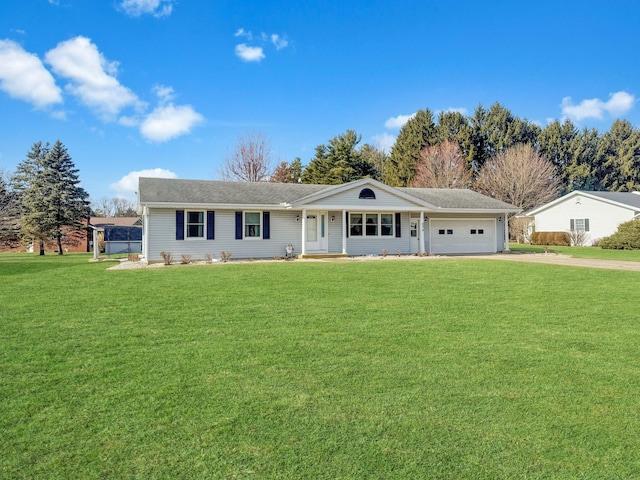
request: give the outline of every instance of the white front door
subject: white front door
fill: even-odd
[[[307,212],[306,221],[306,252],[327,252],[327,212]]]
[[[419,253],[419,234],[418,230],[419,226],[419,218],[410,218],[410,245],[411,253]]]

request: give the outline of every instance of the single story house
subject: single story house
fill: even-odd
[[[633,192],[629,193],[621,192],[591,191],[574,191],[566,195],[526,213],[527,216],[533,217],[535,231],[542,232],[583,232],[582,245],[592,245],[600,239],[616,232],[620,224],[638,217],[640,213],[640,192]]]
[[[139,178],[138,212],[142,215],[143,227],[142,257],[149,262],[162,261],[161,252],[170,252],[175,259],[184,254],[196,259],[219,256],[222,251],[230,252],[233,258],[269,258],[286,256],[288,246],[297,255],[380,255],[386,250],[389,254],[448,254],[493,253],[508,250],[507,214],[519,212],[519,208],[470,190],[458,189],[395,188],[369,178],[339,185],[324,185],[257,182],[235,182],[150,178]]]

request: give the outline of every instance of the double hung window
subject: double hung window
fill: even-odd
[[[244,238],[261,238],[261,212],[244,212]]]
[[[349,230],[350,236],[355,237],[361,236],[364,237],[369,237],[394,236],[394,213],[349,213]]]
[[[186,238],[204,238],[204,212],[200,211],[187,211],[186,214],[187,219],[186,224]]]

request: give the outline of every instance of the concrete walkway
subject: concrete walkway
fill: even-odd
[[[484,258],[496,260],[500,260],[520,262],[537,263],[579,267],[633,271],[640,271],[640,262],[628,261],[610,260],[575,258],[567,255],[536,253],[531,254],[527,253],[504,253],[484,256],[473,256],[464,258]]]

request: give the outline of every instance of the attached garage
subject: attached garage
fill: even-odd
[[[466,219],[432,219],[430,222],[430,239],[431,253],[436,254],[497,253],[496,228],[496,219]]]

